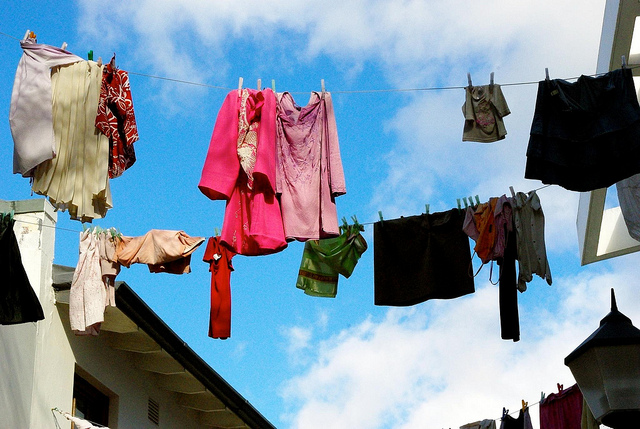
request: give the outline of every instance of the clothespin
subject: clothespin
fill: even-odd
[[[475,196],[476,204],[476,205],[480,205],[480,200],[478,195]]]
[[[429,215],[427,214],[429,214],[429,210],[430,206],[429,204],[425,204],[425,214]]]
[[[461,212],[461,203],[460,198],[457,198],[457,207],[459,212]]]
[[[340,226],[340,229],[342,229],[343,233],[348,231],[348,226],[349,228],[346,217],[343,216],[342,219],[342,226]]]
[[[466,210],[468,207],[468,202],[467,197],[463,197],[463,202]]]
[[[220,235],[220,229],[216,227],[215,229],[214,227],[214,233],[216,237]]]
[[[549,77],[549,69],[547,68],[545,68],[545,79],[547,80],[551,79]]]
[[[62,47],[61,45],[61,50],[66,50],[67,46],[67,42],[63,42]]]
[[[494,72],[491,72],[490,75],[490,85],[493,86],[494,84]]]
[[[541,393],[540,403],[543,403],[546,397],[545,393],[542,390]]]
[[[558,393],[561,393],[563,390],[563,384],[557,383]]]
[[[272,90],[274,93],[275,95],[276,91],[275,79],[272,79]]]
[[[468,83],[468,87],[471,88],[472,88],[473,84],[472,86],[472,81],[470,72],[468,72],[467,75]]]
[[[243,83],[243,78],[241,77],[239,77],[238,90],[239,91],[243,90],[242,89]]]
[[[524,412],[528,406],[528,402],[525,402],[523,398],[522,403],[522,411]]]
[[[116,56],[115,51],[110,61],[111,68],[115,70],[116,68]]]
[[[23,38],[23,40],[26,40],[28,37],[29,39],[30,33],[33,33],[28,29],[27,29]]]
[[[324,96],[325,90],[325,83],[324,79],[321,79],[321,91]]]
[[[88,60],[92,61],[93,59],[93,50],[89,50],[87,54]]]
[[[509,411],[509,410],[503,407],[502,415],[501,419],[503,419],[508,415]]]
[[[354,228],[358,230],[359,231],[364,231],[364,226],[360,224],[359,223],[355,214],[351,217],[354,224]]]
[[[379,217],[379,219],[382,226],[383,220],[383,216],[381,211],[378,211]]]
[[[626,60],[626,59],[625,55],[622,55],[621,58],[622,69],[625,69],[627,65]]]
[[[259,92],[261,89],[261,79],[258,79],[257,82],[257,88]]]
[[[510,191],[513,198],[517,197],[516,196],[513,186],[509,186]]]

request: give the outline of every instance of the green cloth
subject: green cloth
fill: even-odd
[[[296,286],[309,295],[323,297],[335,297],[337,293],[338,275],[341,274],[347,278],[351,275],[360,257],[367,249],[367,243],[361,235],[358,226],[349,226],[344,233],[337,237],[319,240],[310,240],[305,243],[303,254]]]

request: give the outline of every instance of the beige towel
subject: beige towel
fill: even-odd
[[[202,237],[191,237],[183,231],[159,230],[151,230],[143,236],[133,237],[123,236],[116,252],[116,257],[118,262],[128,267],[133,263],[148,264],[150,272],[164,272],[176,274],[189,273],[191,255],[206,239]]]

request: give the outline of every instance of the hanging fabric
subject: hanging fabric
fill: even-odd
[[[406,306],[413,305],[431,299],[451,299],[475,292],[473,277],[468,275],[468,269],[471,264],[471,254],[468,238],[462,229],[464,215],[457,208],[444,212],[406,217],[374,223],[374,271],[375,305]]]
[[[340,236],[321,240],[309,240],[305,244],[297,280],[296,287],[303,290],[307,295],[322,297],[336,297],[339,274],[349,278],[362,254],[367,250],[367,243],[360,233],[360,225],[350,225],[345,228]]]
[[[529,412],[529,407],[525,407],[524,410],[522,408],[519,412],[518,418],[515,418],[507,414],[502,418],[501,422],[500,429],[533,429],[533,428]]]
[[[221,236],[221,242],[235,253],[246,255],[263,255],[282,251],[287,245],[284,234],[280,204],[275,194],[276,184],[275,126],[276,104],[275,96],[271,89],[260,91],[249,89],[238,89],[230,92],[225,99],[217,117],[198,187],[209,199],[227,201]]]
[[[583,396],[577,384],[574,385],[557,393],[549,394],[541,404],[539,409],[540,417],[540,429],[582,429],[581,421],[582,417],[583,400]]]
[[[276,128],[277,144],[277,165],[276,188],[281,205],[285,236],[290,241],[295,239],[302,241],[335,237],[340,234],[338,224],[335,198],[346,193],[346,187],[340,154],[336,122],[330,92],[312,92],[308,104],[303,107],[296,104],[291,94],[287,92],[277,94],[277,124]]]
[[[73,64],[54,68],[52,74],[53,110],[53,122],[57,156],[36,166],[31,190],[47,197],[57,210],[68,210],[72,219],[88,222],[95,218],[103,218],[109,209],[113,207],[108,175],[109,139],[95,128],[95,123],[102,78],[102,68],[92,61],[81,61]]]
[[[71,285],[69,301],[69,312],[70,326],[76,335],[90,335],[97,336],[100,331],[101,324],[104,320],[104,314],[106,306],[115,306],[115,293],[114,280],[120,269],[119,265],[113,261],[115,256],[116,242],[120,238],[115,238],[107,231],[96,232],[90,229],[80,232],[79,257]]]
[[[462,111],[465,118],[462,140],[469,141],[489,143],[504,139],[507,133],[504,123],[503,118],[511,113],[499,85],[497,84],[490,84],[492,85],[474,86],[470,85],[465,88],[466,100],[462,107]]]
[[[8,325],[39,321],[44,319],[44,313],[36,293],[30,283],[22,262],[22,258],[14,230],[15,221],[12,215],[7,213],[0,213],[0,325]]]
[[[527,194],[518,191],[514,199],[513,209],[518,253],[518,288],[521,292],[526,290],[526,283],[532,281],[534,273],[546,280],[547,284],[552,285],[551,272],[548,261],[546,251],[544,226],[545,222],[544,215],[539,197],[535,191],[531,191]]]
[[[598,77],[581,76],[574,84],[558,79],[540,81],[527,152],[525,178],[541,180],[544,184],[557,184],[569,190],[584,192],[606,187],[640,172],[640,108],[636,96],[631,68],[625,68],[611,71]]]
[[[190,263],[192,254],[206,239],[202,237],[191,237],[183,231],[159,230],[153,229],[142,236],[134,237],[122,236],[117,247],[115,257],[119,263],[129,268],[131,264],[136,263],[147,264],[150,272],[155,273],[165,272],[175,274],[182,274],[191,272]]]
[[[133,143],[139,139],[128,75],[126,71],[115,68],[115,53],[112,61],[104,66],[102,80],[95,125],[103,134],[109,138],[109,178],[119,177],[123,172],[134,164],[136,159]]]
[[[210,237],[207,243],[203,258],[203,261],[208,263],[211,274],[210,313],[208,336],[212,338],[216,338],[225,339],[230,337],[231,333],[231,300],[230,279],[231,273],[234,269],[232,265],[232,259],[235,254],[220,244],[220,237]]]
[[[19,42],[23,53],[18,65],[12,90],[9,117],[10,127],[14,143],[13,168],[13,173],[19,173],[26,177],[32,177],[36,166],[56,156],[56,143],[54,137],[52,110],[52,94],[51,69],[57,66],[66,65],[82,61],[83,59],[62,49],[48,45],[38,44],[35,39],[27,38]]]

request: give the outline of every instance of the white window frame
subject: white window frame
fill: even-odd
[[[630,237],[619,206],[605,210],[605,203],[607,188],[592,191],[580,193],[577,220],[577,226],[581,261],[582,265],[635,252],[640,250],[640,242]],[[640,16],[640,0],[606,0],[605,10],[597,64],[597,73],[604,73],[621,67],[621,57],[624,55],[629,65],[635,65],[640,64],[640,55],[630,55],[631,42],[633,35],[636,17]],[[640,76],[640,69],[634,69],[634,76]]]

